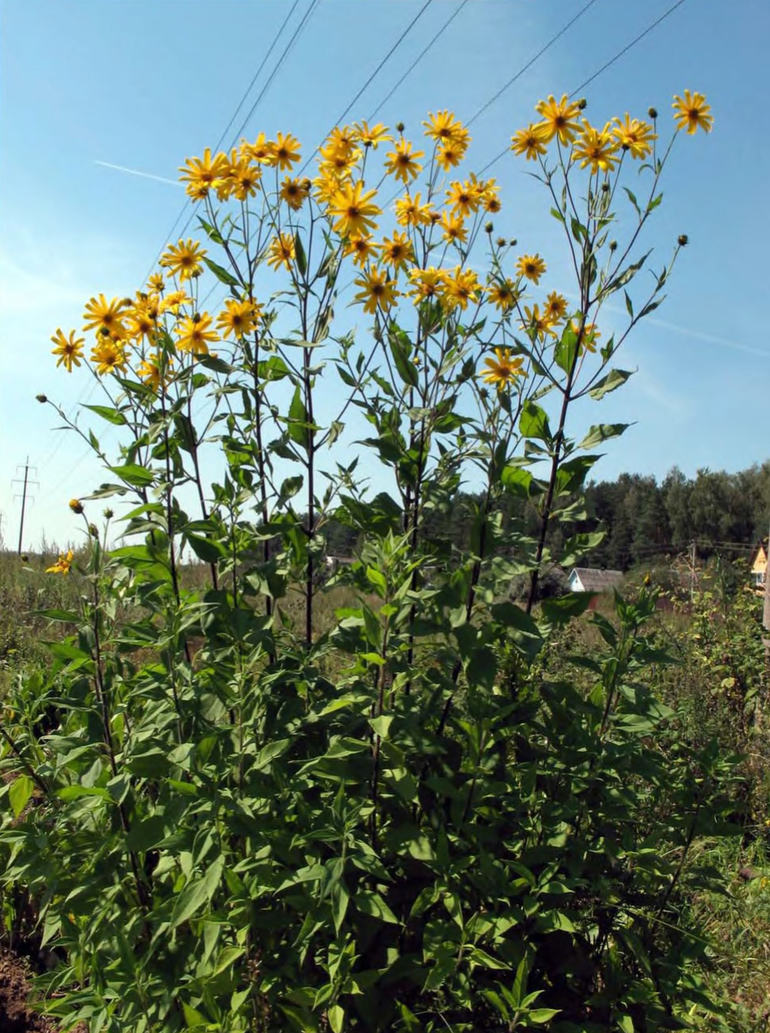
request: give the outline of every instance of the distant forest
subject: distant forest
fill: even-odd
[[[690,480],[675,466],[660,484],[655,477],[623,473],[615,481],[590,482],[585,491],[585,519],[562,531],[558,524],[553,530],[549,542],[552,558],[558,562],[562,541],[577,531],[605,530],[604,541],[581,559],[581,565],[623,570],[685,553],[694,541],[699,559],[717,555],[736,562],[747,562],[754,545],[768,536],[770,517],[770,460],[737,473],[715,472],[703,468]],[[458,491],[449,509],[432,513],[430,534],[438,544],[464,546],[468,543],[479,496]],[[535,535],[539,525],[536,511],[529,503],[505,497],[501,505],[504,524],[520,528],[523,533]],[[349,557],[355,553],[356,533],[335,519],[323,526],[327,554]]]

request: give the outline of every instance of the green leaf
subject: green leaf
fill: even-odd
[[[9,799],[13,813],[15,818],[18,818],[32,795],[34,788],[34,781],[28,774],[22,774],[15,779],[11,785],[9,791]]]
[[[202,218],[198,217],[199,224],[209,238],[215,243],[222,245],[225,243],[224,239],[214,226]]]
[[[327,1016],[332,1033],[342,1033],[345,1019],[345,1011],[340,1005],[336,1004],[328,1008]]]
[[[598,400],[621,386],[633,375],[633,371],[626,371],[618,369],[613,369],[588,392],[593,399]]]
[[[170,928],[174,929],[191,917],[205,904],[210,902],[220,883],[224,867],[224,857],[220,855],[212,863],[203,877],[193,880],[182,890],[177,899],[171,919]]]
[[[112,798],[110,794],[106,789],[98,787],[89,787],[77,784],[63,787],[55,791],[55,795],[62,800],[67,801],[89,796],[102,798],[111,802]]]
[[[306,255],[299,232],[296,232],[294,236],[295,260],[300,275],[304,277],[307,270],[307,260]]]
[[[119,466],[113,466],[109,467],[110,471],[132,486],[139,487],[145,487],[153,483],[154,476],[153,472],[145,467],[136,464],[130,463]]]
[[[288,420],[288,432],[290,439],[303,448],[308,449],[308,415],[302,397],[299,385],[297,385],[289,407]]]
[[[239,281],[229,272],[221,266],[209,258],[204,256],[203,261],[209,269],[221,282],[234,287],[239,286]]]
[[[519,423],[519,429],[522,436],[528,438],[537,438],[550,443],[552,439],[547,416],[544,410],[529,398],[522,408]]]
[[[112,407],[97,405],[84,405],[85,408],[90,410],[101,416],[109,422],[115,425],[125,425],[127,421],[122,413],[118,410]]]
[[[531,472],[519,466],[507,466],[502,470],[501,482],[505,488],[513,494],[525,499],[529,498],[533,477]]]
[[[402,331],[397,329],[389,335],[390,350],[397,370],[405,384],[412,387],[417,387],[419,382],[419,376],[417,368],[409,357],[410,343],[407,335]]]
[[[166,835],[166,818],[161,814],[150,816],[139,821],[134,821],[130,828],[126,837],[126,844],[128,849],[142,852],[150,849],[162,841]]]
[[[553,1019],[559,1013],[561,1009],[545,1008],[537,1008],[526,1011],[526,1021],[539,1025],[547,1023]]]
[[[582,449],[587,449],[592,448],[601,443],[612,438],[622,435],[627,428],[633,424],[619,423],[614,424],[601,424],[591,426],[588,433],[580,443],[578,447]]]
[[[554,350],[554,357],[557,364],[564,372],[569,374],[574,365],[578,347],[578,336],[575,332],[570,323],[567,323]]]
[[[541,613],[550,625],[561,625],[567,623],[576,616],[582,614],[589,606],[595,594],[588,592],[571,592],[566,595],[556,598],[542,600]]]
[[[380,894],[374,891],[368,890],[360,890],[355,895],[353,899],[354,906],[363,913],[382,920],[382,921],[393,924],[400,924],[398,920]]]
[[[605,531],[577,533],[564,542],[564,550],[560,560],[561,565],[568,567],[574,566],[577,561],[586,553],[597,547],[605,537]]]

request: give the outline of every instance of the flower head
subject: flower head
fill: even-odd
[[[122,336],[124,332],[121,316],[121,312],[125,306],[122,300],[114,297],[109,303],[101,292],[98,297],[91,298],[85,307],[83,330],[94,329],[98,332],[104,332],[117,336]]]
[[[609,123],[601,130],[594,127],[584,120],[583,129],[579,138],[574,145],[572,153],[572,161],[580,161],[580,167],[585,168],[590,165],[592,173],[612,171],[617,163],[616,153],[620,145],[618,139],[614,136]]]
[[[458,266],[451,272],[445,272],[443,279],[443,291],[441,297],[442,305],[449,310],[458,307],[464,311],[468,303],[477,301],[481,288],[476,273],[472,270]]]
[[[481,372],[482,379],[488,383],[497,385],[498,390],[502,390],[518,378],[526,375],[523,367],[524,361],[521,356],[513,357],[509,348],[496,347],[494,351],[494,357],[486,358],[484,364],[487,368]]]
[[[387,311],[395,302],[397,294],[394,281],[389,278],[385,272],[374,267],[365,272],[362,276],[355,279],[355,284],[362,288],[355,296],[355,300],[364,302],[364,312],[374,314],[378,308]]]
[[[164,359],[159,352],[152,352],[137,366],[137,374],[142,382],[149,386],[155,392],[168,383],[172,365],[171,359]]]
[[[616,119],[616,124],[612,129],[612,133],[622,148],[629,151],[631,157],[636,159],[643,158],[650,154],[652,150],[652,143],[657,137],[652,126],[637,119],[631,119],[627,112],[624,121]]]
[[[217,328],[225,339],[230,336],[241,338],[251,333],[261,312],[259,306],[249,300],[226,299],[225,304],[225,309],[217,318]]]
[[[103,335],[92,350],[90,358],[96,367],[96,373],[101,376],[107,374],[126,371],[127,358],[123,347],[120,342]]]
[[[75,338],[75,331],[70,331],[68,338],[63,332],[59,327],[51,339],[55,346],[51,353],[58,356],[56,366],[63,365],[68,372],[72,372],[73,365],[80,366],[80,361],[83,355],[84,338]]]
[[[395,201],[395,214],[396,220],[400,225],[414,227],[432,223],[430,204],[421,202],[421,193],[417,192],[413,195],[407,195]]]
[[[206,312],[192,317],[185,317],[180,323],[178,328],[177,347],[180,351],[206,355],[209,351],[208,344],[219,339],[217,333],[211,329],[212,317]]]
[[[274,164],[281,170],[287,170],[291,169],[292,165],[299,161],[301,152],[299,141],[291,134],[283,134],[279,132],[276,137],[270,157],[269,164]]]
[[[567,145],[574,139],[579,129],[578,119],[580,110],[578,102],[571,102],[565,93],[558,102],[553,95],[549,95],[548,100],[540,101],[536,106],[536,110],[541,116],[544,135],[546,140],[550,141],[556,135],[562,145]]]
[[[69,574],[74,557],[73,550],[69,549],[66,554],[60,554],[56,562],[51,566],[45,570],[46,573]]]
[[[184,165],[179,169],[183,174],[180,179],[187,182],[186,193],[194,200],[201,200],[206,197],[210,189],[225,172],[227,167],[227,158],[222,152],[218,153],[212,157],[211,148],[205,148],[203,158],[194,157],[187,159]]]
[[[378,246],[373,240],[370,235],[354,235],[349,238],[342,253],[347,256],[352,254],[354,263],[361,267],[376,253]]]
[[[291,263],[295,257],[295,244],[293,235],[281,233],[274,237],[269,246],[268,251],[267,264],[277,270],[280,266],[284,266],[287,270],[291,268]]]
[[[546,271],[546,264],[539,254],[531,255],[525,254],[518,259],[516,265],[516,270],[519,275],[524,277],[537,284],[540,278]]]
[[[79,499],[75,498],[69,500],[68,505],[71,511],[76,514],[80,514],[83,513],[83,506]]]
[[[380,123],[370,127],[365,120],[355,124],[355,135],[357,140],[365,147],[371,147],[376,149],[380,143],[387,141],[391,141],[392,137],[388,133],[387,127]]]
[[[518,155],[524,154],[527,160],[536,160],[538,156],[547,153],[548,132],[547,127],[542,123],[533,123],[524,129],[518,130],[511,138],[511,149]]]
[[[392,237],[384,239],[380,248],[383,262],[397,270],[406,268],[408,263],[414,261],[413,244],[407,235],[399,231],[394,231]]]
[[[341,187],[335,194],[329,207],[329,214],[334,218],[334,228],[341,236],[345,237],[355,234],[367,233],[376,228],[375,216],[380,215],[381,209],[371,201],[376,195],[376,189],[363,193],[364,181],[358,181],[354,185]]]
[[[445,145],[451,143],[460,147],[464,152],[467,148],[470,141],[470,137],[468,131],[452,112],[443,109],[435,114],[429,113],[428,120],[423,122],[425,129],[425,135]]]
[[[310,187],[310,183],[309,179],[301,180],[289,177],[285,177],[282,183],[279,194],[280,198],[293,210],[299,210],[302,206],[309,193]]]
[[[412,144],[407,140],[401,139],[397,141],[395,151],[387,152],[385,166],[386,171],[394,176],[405,184],[416,178],[423,167],[416,159],[424,156],[424,152],[414,149]]]
[[[697,128],[702,128],[704,132],[710,132],[713,125],[713,117],[710,113],[711,107],[705,102],[705,97],[702,93],[685,90],[683,98],[675,94],[673,105],[675,123],[678,130],[683,128],[687,129],[688,134],[694,134]]]
[[[493,282],[486,287],[486,294],[490,301],[502,312],[506,312],[515,304],[518,299],[518,292],[514,283],[508,278],[504,278]]]
[[[180,282],[198,275],[202,268],[202,260],[206,253],[199,244],[191,239],[185,241],[180,239],[176,245],[170,245],[160,260],[160,264],[170,270],[172,275],[178,276]]]

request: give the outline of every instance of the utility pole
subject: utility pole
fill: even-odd
[[[28,484],[31,483],[39,487],[39,483],[35,480],[29,482],[29,458],[28,455],[24,467],[23,486],[21,494],[22,505],[20,522],[18,546],[18,555],[21,555],[22,551],[23,530],[27,496]],[[22,483],[22,477],[12,479],[12,483]],[[17,465],[17,470],[22,469],[21,465]],[[13,497],[18,498],[18,493]]]

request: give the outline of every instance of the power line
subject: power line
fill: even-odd
[[[281,65],[293,46],[320,0],[311,0],[309,6],[274,66],[267,80],[239,129],[234,135],[233,140],[236,140],[247,124],[280,69]],[[254,83],[259,76],[267,61],[277,45],[279,39],[297,7],[299,0],[294,0],[292,7],[274,36],[257,71],[221,135],[215,149],[218,150],[221,143],[235,119]],[[188,206],[185,202],[165,237],[160,249],[153,260],[145,277],[145,282],[153,270],[166,244],[173,236]],[[195,207],[179,232],[182,236],[195,216]]]
[[[578,21],[597,0],[589,0],[554,36],[549,39],[547,43],[494,94],[466,123],[468,127],[482,114],[515,82],[565,33]],[[680,4],[685,0],[679,0]]]
[[[666,11],[651,23],[587,79],[568,94],[572,96],[581,91],[584,87],[592,82],[604,71],[630,50],[685,2],[685,0],[676,0]],[[506,155],[509,150],[508,145],[479,171],[479,175],[484,173]]]

